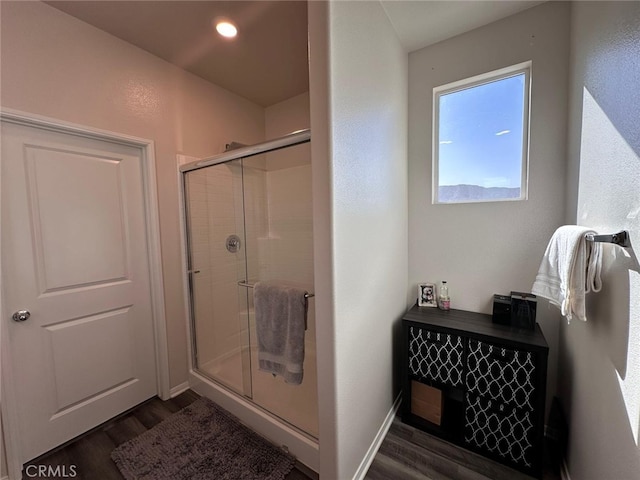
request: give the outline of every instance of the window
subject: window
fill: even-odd
[[[433,167],[433,203],[456,203],[522,200],[527,199],[529,92],[531,63],[527,62],[464,80],[434,88]]]

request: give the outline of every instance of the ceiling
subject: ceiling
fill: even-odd
[[[308,91],[307,24],[307,1],[181,1],[151,0],[137,1],[55,0],[44,2],[54,7],[155,55],[213,83],[265,107]],[[538,4],[542,1],[457,1],[430,1],[380,0],[403,46],[409,52],[465,32]],[[226,40],[216,34],[211,22],[219,18],[232,19],[238,27],[238,36],[232,40]]]
[[[545,2],[520,0],[510,1],[503,0],[491,1],[469,1],[455,0],[439,1],[415,0],[411,1],[401,0],[380,0],[382,5],[394,28],[400,41],[406,50],[410,52],[466,32],[522,11]]]
[[[56,1],[45,1],[52,6],[172,63],[192,73],[265,107],[308,91],[307,30],[307,6],[305,1],[80,1]],[[216,34],[212,22],[219,17],[233,20],[238,29],[238,36],[230,41]]]

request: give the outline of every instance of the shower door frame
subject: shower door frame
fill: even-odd
[[[196,369],[195,344],[193,293],[193,274],[190,256],[188,209],[186,198],[186,173],[192,171],[290,147],[312,141],[310,129],[303,129],[285,136],[258,144],[242,147],[213,156],[189,162],[179,167],[178,174],[180,205],[181,238],[183,249],[183,286],[185,298],[185,312],[187,321],[189,381],[183,384],[185,390],[189,388],[212,399],[222,407],[226,409],[276,444],[286,445],[292,453],[303,463],[318,472],[319,467],[318,442],[311,436],[288,424],[252,401],[219,382],[203,374]],[[192,159],[188,157],[178,156],[183,159]]]

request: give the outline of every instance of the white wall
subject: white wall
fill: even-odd
[[[393,330],[405,310],[407,267],[407,169],[406,161],[407,97],[407,59],[379,2],[311,2],[309,6],[310,26],[312,141],[316,308],[317,315],[320,435],[320,477],[330,479],[347,479],[353,477],[393,403]]]
[[[310,117],[309,92],[306,92],[266,108],[265,111],[265,135],[266,139],[274,139],[286,135],[295,131],[310,128]]]
[[[176,165],[176,153],[205,157],[220,152],[229,141],[256,143],[264,139],[264,109],[167,63],[139,49],[40,2],[1,2],[2,83],[1,102],[3,106],[103,129],[155,140],[167,331],[169,343],[171,385],[176,386],[187,380],[187,345],[180,246]]]
[[[567,104],[569,6],[563,2],[550,2],[412,53],[409,57],[409,304],[416,303],[418,283],[448,281],[452,307],[491,314],[493,293],[507,294],[511,291],[530,291],[548,240],[556,228],[563,223]],[[529,174],[529,195],[527,201],[466,204],[432,205],[432,163],[432,91],[434,87],[529,60],[532,62]],[[557,311],[540,300],[537,317],[550,347],[547,408],[555,388],[558,326],[560,317]]]
[[[633,248],[626,250],[610,245],[604,246],[603,291],[588,298],[586,323],[575,321],[561,328],[561,356],[559,390],[570,424],[568,467],[571,480],[602,479],[630,480],[639,478],[640,466],[640,269],[636,252],[640,244],[640,88],[640,2],[577,2],[572,4],[570,136],[568,193],[570,197],[567,222],[588,226],[606,234],[625,229],[630,232]]]

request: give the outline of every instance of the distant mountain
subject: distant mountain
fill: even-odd
[[[462,185],[444,186],[439,186],[439,202],[459,202],[485,200],[512,199],[520,197],[520,187],[513,188],[501,187],[492,187],[488,188],[476,185],[460,184]]]

